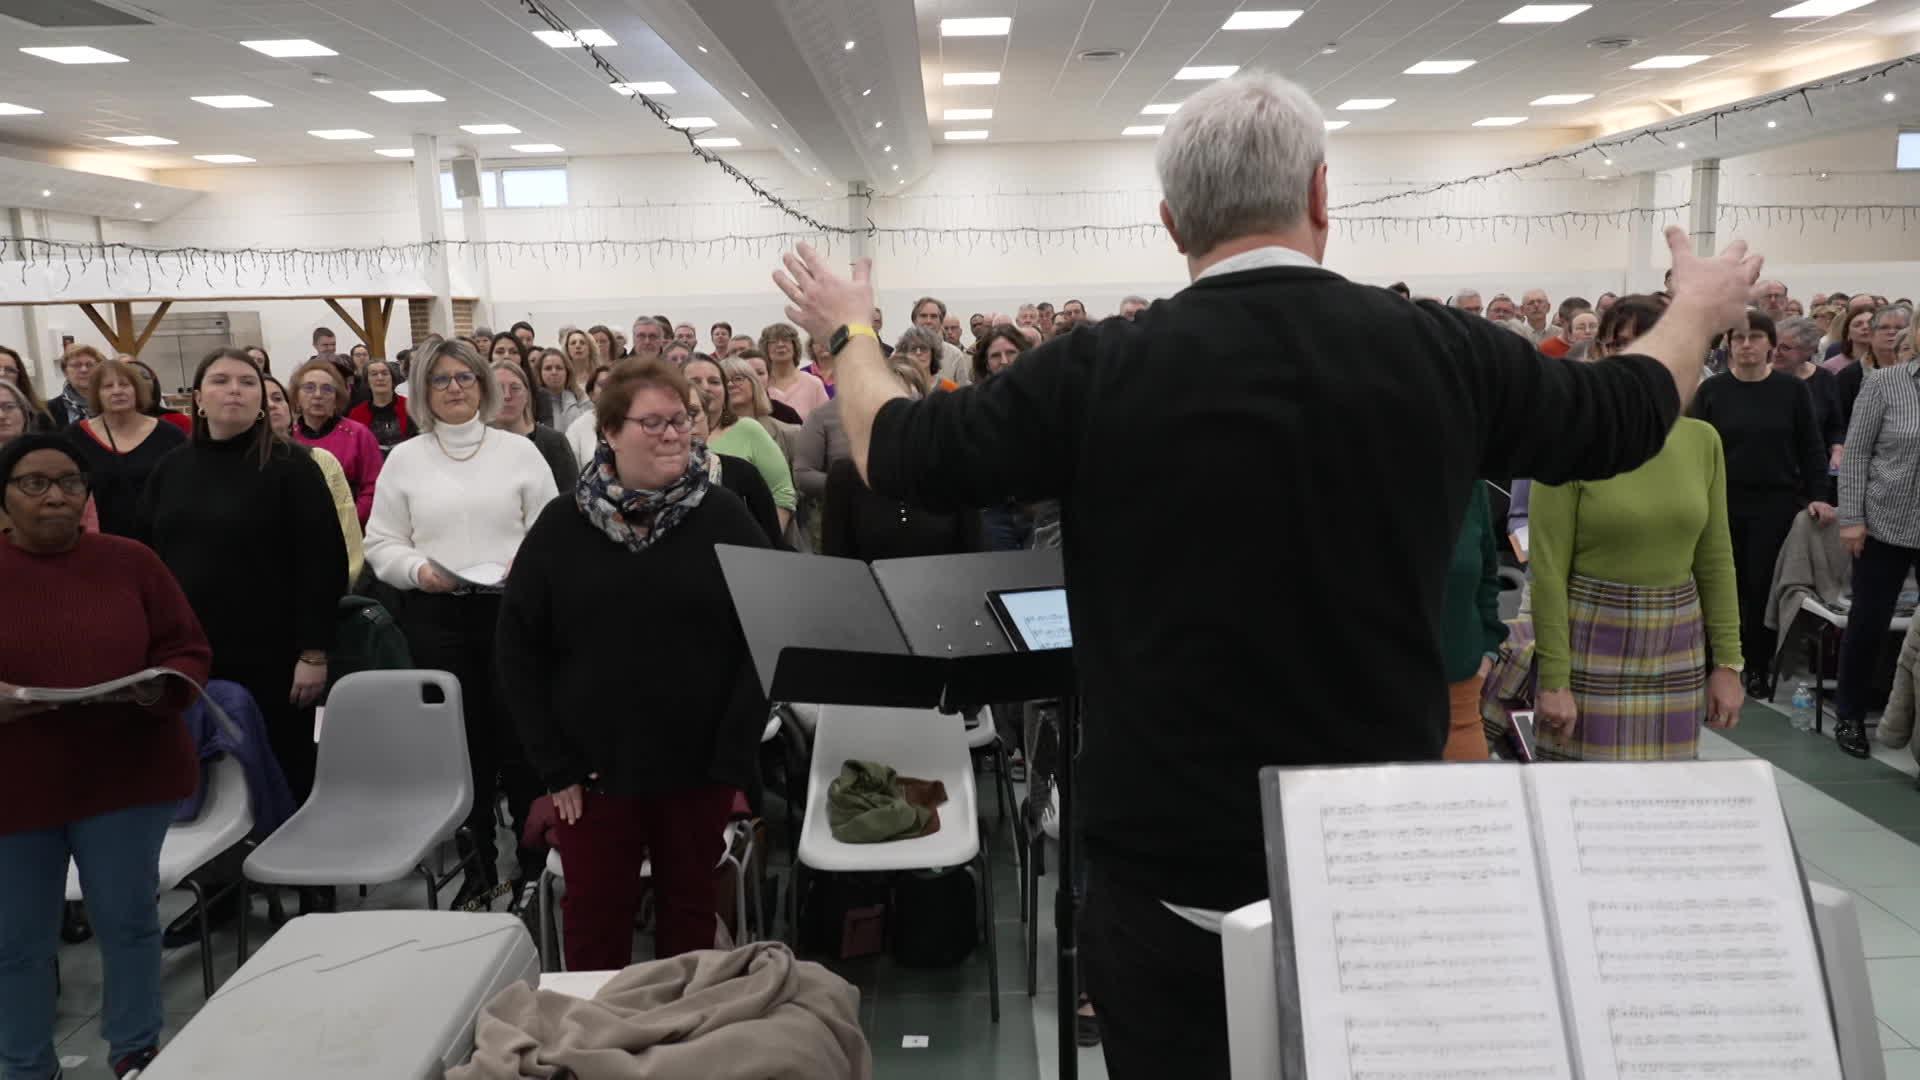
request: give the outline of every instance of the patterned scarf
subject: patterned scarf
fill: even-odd
[[[661,490],[627,490],[620,485],[612,449],[603,438],[598,443],[591,465],[583,470],[575,491],[576,504],[589,521],[611,539],[633,552],[643,552],[700,505],[711,485],[708,452],[703,443],[692,441],[688,466],[680,478]]]

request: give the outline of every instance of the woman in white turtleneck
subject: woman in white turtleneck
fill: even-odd
[[[452,906],[455,910],[489,894],[497,882],[493,811],[500,788],[505,789],[518,832],[539,789],[499,702],[493,678],[494,637],[505,574],[529,528],[557,493],[552,470],[529,439],[487,426],[502,404],[500,390],[487,364],[467,341],[430,340],[415,350],[410,378],[420,436],[395,446],[382,470],[365,536],[365,559],[382,582],[408,593],[398,615],[417,667],[449,671],[460,678],[475,793],[467,823],[477,858]],[[545,855],[521,851],[521,878],[537,875]]]

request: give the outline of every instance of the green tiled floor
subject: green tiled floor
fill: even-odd
[[[1912,777],[1874,759],[1856,759],[1841,752],[1833,741],[1830,724],[1824,735],[1796,730],[1783,713],[1757,702],[1748,702],[1738,726],[1722,734],[1733,743],[1766,760],[1785,773],[1845,805],[1872,822],[1914,840],[1920,840],[1920,797]]]

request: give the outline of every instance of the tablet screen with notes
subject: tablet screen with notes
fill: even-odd
[[[1065,589],[1061,587],[995,590],[988,593],[988,601],[998,621],[1015,650],[1025,652],[1071,648],[1073,643]]]

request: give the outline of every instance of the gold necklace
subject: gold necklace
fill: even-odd
[[[486,431],[483,427],[481,439],[465,457],[457,457],[447,449],[436,428],[433,433],[436,444],[449,460],[458,463],[470,460],[477,455],[484,446]]]

